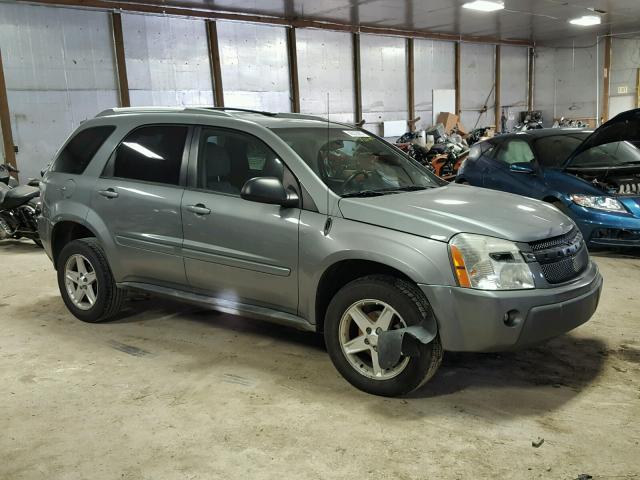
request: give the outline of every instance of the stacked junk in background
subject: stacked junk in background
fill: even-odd
[[[396,145],[410,156],[440,177],[450,181],[454,179],[461,163],[468,155],[470,146],[480,140],[491,137],[495,134],[495,127],[489,127],[477,128],[467,134],[460,123],[458,116],[447,112],[443,112],[438,115],[436,124],[424,130],[418,131],[409,131],[397,139]],[[419,118],[408,122],[414,126]]]
[[[461,164],[468,155],[470,147],[477,142],[499,135],[493,125],[474,128],[471,132],[467,133],[460,123],[459,117],[451,113],[443,112],[438,115],[436,125],[419,131],[408,131],[396,140],[396,146],[440,177],[451,182],[454,179]],[[542,111],[525,111],[519,112],[519,122],[508,131],[506,123],[506,115],[503,109],[501,125],[501,131],[505,133],[520,132],[543,128]],[[553,128],[586,128],[592,126],[583,121],[561,117],[554,122]],[[408,122],[413,126],[420,118]]]

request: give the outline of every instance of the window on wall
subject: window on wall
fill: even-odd
[[[179,185],[180,171],[188,126],[161,125],[141,127],[128,134],[118,147],[107,167],[106,176],[157,183],[175,185]]]
[[[218,42],[220,57],[225,106],[246,108],[278,112],[291,112],[289,71],[285,28],[244,23],[219,21],[217,25]]]
[[[50,171],[71,174],[82,174],[98,150],[115,129],[115,126],[98,126],[83,130],[76,134],[67,144],[61,152]]]

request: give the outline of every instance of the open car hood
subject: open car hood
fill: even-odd
[[[571,163],[576,156],[591,148],[610,143],[625,141],[631,142],[637,145],[640,141],[640,109],[634,109],[619,114],[602,125],[598,128],[581,143],[565,161],[564,168],[571,167]],[[602,169],[612,168],[610,167],[598,167]]]

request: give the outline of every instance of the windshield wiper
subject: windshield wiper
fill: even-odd
[[[365,190],[361,191],[353,192],[342,194],[342,198],[355,197],[366,197],[381,196],[389,193],[393,193],[392,191],[378,190]]]
[[[428,188],[434,188],[432,187],[414,185],[409,186],[399,187],[398,187],[390,189],[388,190],[401,191],[417,191],[424,190]]]

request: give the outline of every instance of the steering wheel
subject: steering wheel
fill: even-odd
[[[346,187],[350,185],[350,183],[354,182],[356,178],[360,175],[364,175],[366,179],[370,177],[370,173],[368,171],[362,170],[358,170],[349,176],[343,183],[343,191],[347,190],[347,188]]]

